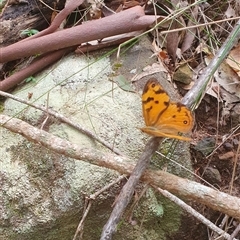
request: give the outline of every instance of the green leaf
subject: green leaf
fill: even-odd
[[[122,90],[130,92],[135,92],[133,88],[132,89],[131,85],[123,75],[119,75],[119,76],[114,77],[114,82],[117,83],[117,84]]]

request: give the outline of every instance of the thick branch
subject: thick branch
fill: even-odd
[[[134,166],[127,158],[108,153],[103,153],[95,149],[89,148],[84,148],[78,145],[62,139],[42,130],[36,128],[21,120],[4,115],[0,115],[0,124],[11,131],[20,134],[32,142],[34,142],[42,145],[53,151],[78,160],[86,161],[92,164],[118,171],[123,174],[129,174],[134,170]],[[167,190],[170,192],[189,200],[194,200],[216,210],[240,220],[240,199],[227,194],[202,185],[196,182],[181,178],[166,172],[162,171],[146,170],[141,179],[151,184]]]
[[[46,29],[30,37],[24,39],[21,41],[25,41],[32,40],[33,38],[37,38],[41,36],[46,35],[53,32],[57,30],[62,23],[73,10],[74,10],[84,2],[84,0],[68,0],[70,1],[66,1],[64,9],[61,10],[56,16],[51,23],[51,25]]]
[[[56,50],[61,49],[72,46],[79,45],[82,43],[94,40],[101,39],[111,36],[134,31],[142,30],[146,28],[154,22],[156,18],[155,16],[145,16],[143,8],[139,6],[137,6],[121,12],[107,17],[96,20],[94,20],[84,23],[81,25],[60,31],[55,32],[38,38],[27,41],[21,41],[1,49],[0,62],[6,62],[14,60],[19,58],[26,57],[37,54],[42,54],[47,52]]]
[[[6,78],[2,81],[0,81],[0,90],[3,91],[7,91],[23,81],[25,79],[37,73],[42,70],[46,67],[52,64],[58,60],[66,54],[75,49],[77,47],[70,47],[68,48],[62,49],[52,52],[43,55],[37,58],[28,66],[27,67],[20,70]],[[82,46],[78,46],[78,47],[75,52],[76,53],[83,53],[101,49],[102,48],[117,45],[126,41],[136,36],[136,35],[141,33],[139,30],[138,32],[134,32],[132,33],[115,36],[110,38],[106,38],[102,41],[100,43],[96,43],[98,41],[94,41],[95,43],[90,45],[86,44]]]
[[[117,201],[111,214],[107,222],[104,226],[101,236],[100,240],[111,239],[117,228],[117,224],[118,224],[121,218],[124,211],[132,198],[135,189],[141,177],[147,168],[150,162],[151,157],[156,150],[158,149],[159,143],[161,140],[161,138],[151,138],[147,144],[146,145],[144,150],[130,176],[129,179],[122,189],[118,197]]]
[[[52,52],[40,57],[39,59],[35,59],[33,63],[32,63],[28,66],[11,75],[2,81],[0,81],[0,90],[2,91],[6,91],[19,84],[25,79],[30,76],[33,75],[42,70],[46,67],[60,59],[64,55],[74,49],[72,48],[65,48],[67,49],[63,49],[53,52]]]

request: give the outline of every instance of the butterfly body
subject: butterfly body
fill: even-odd
[[[180,103],[176,102],[171,102],[169,95],[167,93],[155,78],[150,78],[146,84],[143,90],[142,99],[142,104],[143,116],[145,121],[146,127],[141,128],[142,131],[150,135],[161,137],[173,138],[187,141],[191,139],[178,135],[179,132],[184,133],[190,132],[193,128],[194,120],[192,113],[186,106]]]

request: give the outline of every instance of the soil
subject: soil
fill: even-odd
[[[218,119],[218,112],[221,117],[221,103],[219,110],[219,105],[217,99],[210,97],[207,102],[203,99],[198,109],[195,111],[196,117],[196,125],[194,133],[195,139],[199,139],[196,143],[191,145],[191,151],[193,167],[196,173],[200,178],[196,178],[195,180],[200,182],[205,185],[209,185],[210,184],[219,190],[234,196],[240,197],[240,169],[239,158],[240,130],[237,131],[228,138],[226,138],[237,126],[232,124],[232,118],[230,115],[226,121],[226,125],[220,125]],[[195,204],[194,208],[196,209],[218,226],[220,225],[225,216],[222,213],[208,209],[204,206],[200,206]],[[230,218],[225,225],[229,228],[235,229],[236,220]],[[240,239],[240,233],[235,238]],[[203,178],[207,183],[202,180]]]
[[[211,97],[209,102],[203,100],[199,107],[195,112],[196,116],[196,121],[197,125],[194,133],[195,139],[199,139],[196,144],[192,145],[191,148],[193,160],[193,165],[197,174],[204,178],[210,177],[206,173],[206,169],[209,168],[216,169],[219,173],[220,179],[218,179],[218,174],[213,174],[215,177],[208,179],[209,183],[213,185],[220,190],[226,192],[230,193],[230,186],[232,179],[233,174],[234,174],[233,191],[234,195],[240,196],[239,179],[240,174],[240,170],[239,163],[237,163],[235,172],[233,173],[235,162],[235,160],[240,160],[236,156],[240,140],[239,136],[240,130],[237,131],[231,136],[227,139],[225,139],[227,135],[232,132],[235,126],[232,125],[232,119],[230,115],[226,121],[226,125],[220,125],[217,114],[219,113],[221,117],[221,109],[219,109],[218,103],[216,99]],[[199,147],[200,143],[204,143],[202,147],[203,148]]]

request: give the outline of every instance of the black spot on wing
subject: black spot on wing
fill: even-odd
[[[164,102],[164,104],[167,108],[169,106],[170,102],[171,101],[166,102],[165,100]]]
[[[154,91],[156,94],[162,94],[166,92],[162,89],[160,88],[159,88],[158,90]]]
[[[151,82],[151,87],[154,88],[155,88],[156,85],[154,81],[152,84]]]
[[[178,108],[180,108],[184,106],[185,106],[185,105],[179,102],[176,103],[178,104],[176,104]]]
[[[144,93],[148,92],[149,88],[147,84],[146,84],[143,90],[143,94],[146,94]]]
[[[148,97],[145,101],[141,101],[145,104],[146,104],[155,100],[154,99],[153,97]]]
[[[150,106],[150,107],[145,110],[149,113],[152,109],[152,106]]]
[[[186,106],[184,105],[183,104],[178,102],[176,105],[177,105],[177,111],[180,112],[183,106]]]

